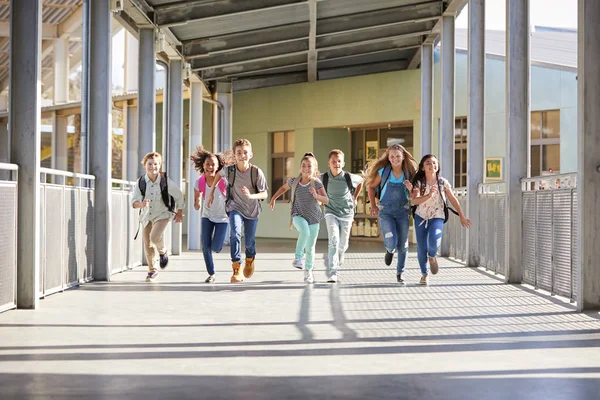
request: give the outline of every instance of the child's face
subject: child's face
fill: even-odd
[[[328,165],[331,171],[335,173],[340,173],[345,164],[344,163],[344,159],[343,155],[335,154],[330,157],[328,161]]]
[[[397,167],[402,165],[403,159],[403,155],[400,149],[393,149],[389,151],[388,152],[388,159],[392,167]]]
[[[423,166],[423,171],[431,173],[435,173],[439,170],[439,166],[437,158],[433,157],[431,157],[424,161]]]
[[[304,177],[311,177],[314,173],[315,169],[314,164],[314,160],[311,158],[306,158],[308,159],[304,159],[301,163],[301,172]]]
[[[242,164],[247,165],[252,157],[253,157],[252,148],[249,146],[238,146],[235,150],[235,157],[238,164]]]
[[[203,166],[205,174],[208,176],[214,177],[218,168],[218,160],[214,157],[207,157],[204,162]]]
[[[153,176],[158,174],[160,170],[161,166],[161,161],[158,159],[152,158],[148,158],[146,161],[145,165],[144,165],[146,173]]]

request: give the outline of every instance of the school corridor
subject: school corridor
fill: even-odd
[[[200,252],[185,252],[180,256],[174,256],[155,284],[144,283],[145,267],[137,267],[112,276],[111,282],[92,282],[43,299],[37,311],[19,309],[0,314],[0,399],[159,399],[201,398],[206,399],[506,399],[582,400],[595,399],[600,388],[600,318],[597,312],[580,314],[570,302],[524,285],[505,284],[503,278],[485,270],[465,267],[462,263],[442,258],[440,271],[426,287],[417,285],[420,276],[414,251],[409,254],[406,285],[395,284],[395,269],[385,266],[379,246],[356,244],[351,246],[338,284],[326,284],[323,263],[316,262],[315,285],[303,284],[301,271],[291,267],[294,240],[259,239],[256,275],[242,284],[229,284],[230,266],[227,247],[217,257],[217,283],[204,284],[205,272]],[[327,243],[318,241],[319,258]]]

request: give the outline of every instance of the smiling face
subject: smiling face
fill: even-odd
[[[404,159],[403,155],[401,150],[397,149],[392,149],[388,151],[388,159],[392,167],[401,167]]]
[[[301,173],[304,178],[309,178],[314,175],[315,169],[315,161],[312,157],[308,157],[308,158],[303,159],[301,163]]]
[[[252,159],[253,155],[251,146],[249,146],[243,145],[245,146],[240,146],[236,147],[235,152],[235,156],[238,166],[242,166],[247,167],[249,164],[250,159]]]
[[[436,157],[430,157],[423,161],[422,170],[425,172],[431,174],[435,174],[438,172],[439,168],[439,163]]]
[[[144,165],[145,170],[148,176],[151,177],[157,176],[159,172],[161,167],[161,160],[157,158],[152,157],[147,159]]]
[[[212,156],[205,158],[203,166],[205,174],[210,177],[214,177],[219,166],[217,158],[213,156]]]
[[[345,164],[344,161],[344,156],[339,154],[332,154],[328,161],[328,165],[333,175],[337,176],[342,170]]]

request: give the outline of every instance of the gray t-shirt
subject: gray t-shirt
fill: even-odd
[[[352,194],[349,189],[344,175],[345,171],[334,177],[329,170],[328,175],[327,193],[329,200],[328,204],[325,207],[325,215],[330,214],[334,215],[339,218],[345,220],[350,220],[354,218],[354,202]],[[350,174],[353,187],[356,188],[363,180],[363,178],[354,174]]]
[[[291,216],[300,216],[306,219],[309,225],[316,224],[322,219],[322,211],[317,201],[310,192],[311,183],[310,182],[304,185],[299,182],[296,187],[294,195],[294,203],[291,208]],[[315,178],[315,190],[317,191],[323,187],[323,185],[319,178]],[[292,178],[286,183],[292,188],[293,182],[298,178]]]
[[[245,172],[241,172],[235,165],[222,169],[221,174],[226,177],[228,168],[235,168],[235,178],[232,190],[232,199],[228,201],[226,206],[227,212],[236,211],[246,218],[251,219],[256,219],[262,210],[261,205],[259,200],[254,200],[246,198],[246,196],[242,194],[241,188],[246,186],[251,194],[267,191],[268,187],[266,179],[262,170],[258,167],[258,172],[256,185],[258,192],[255,189],[251,179],[251,174],[252,164]]]

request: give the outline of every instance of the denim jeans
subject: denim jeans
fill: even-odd
[[[245,252],[246,258],[254,258],[256,254],[255,241],[255,235],[258,223],[258,219],[248,219],[238,212],[234,210],[229,212],[230,226],[230,253],[232,262],[239,262],[241,259],[241,240],[242,224],[244,231],[244,236]]]
[[[228,223],[215,223],[207,218],[202,218],[201,224],[201,228],[202,250],[207,272],[211,275],[215,274],[212,252],[219,253],[222,249],[223,244],[227,231]]]
[[[379,215],[381,234],[383,235],[384,245],[387,252],[392,253],[397,252],[397,273],[404,272],[407,258],[408,250],[409,213],[409,209],[402,207],[396,207],[390,208],[386,207],[380,210]]]
[[[352,220],[343,220],[331,214],[327,214],[325,217],[328,234],[328,261],[327,263],[328,275],[332,275],[337,273],[337,269],[342,265],[345,252],[348,248]]]
[[[306,219],[300,216],[294,216],[292,221],[294,226],[299,232],[299,236],[297,242],[295,254],[295,259],[301,259],[306,252],[306,270],[310,270],[313,268],[314,260],[314,255],[318,233],[319,233],[320,223],[309,225]]]
[[[436,255],[441,243],[444,223],[444,220],[440,218],[434,218],[426,221],[418,215],[415,215],[415,226],[417,241],[417,252],[418,260],[422,275],[428,275],[428,257],[436,257]]]

